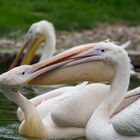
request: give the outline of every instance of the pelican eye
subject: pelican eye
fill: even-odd
[[[26,73],[24,71],[20,74],[24,75]]]
[[[20,72],[21,77],[22,75],[23,77],[28,75],[31,74],[31,70],[28,68],[24,69]]]
[[[105,52],[105,49],[101,49],[101,52]]]

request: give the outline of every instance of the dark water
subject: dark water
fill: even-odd
[[[16,112],[17,106],[6,98],[7,97],[3,97],[5,96],[0,92],[0,140],[6,139],[23,140],[37,140],[39,139],[27,138],[23,137],[18,135],[18,130],[19,124],[20,124],[18,120],[17,121]],[[27,94],[24,94],[28,99],[33,97],[37,95],[34,93],[38,93],[39,92],[41,94],[45,92],[51,90],[47,88],[38,88],[40,89],[33,87],[25,87],[22,92]],[[140,80],[136,79],[131,79],[130,88],[131,89],[139,86],[140,84]]]

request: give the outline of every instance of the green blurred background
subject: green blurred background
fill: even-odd
[[[140,23],[140,0],[0,0],[0,36],[8,35],[9,32],[21,30],[19,31],[24,32],[28,29],[33,22],[36,22],[42,19],[46,19],[54,23],[56,30],[74,30],[89,29],[96,26],[99,23],[111,23],[109,24],[116,23],[123,23],[129,25],[136,25]]]

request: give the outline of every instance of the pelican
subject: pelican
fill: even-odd
[[[113,46],[104,45],[106,46],[101,46],[97,47],[89,53],[95,55],[97,59],[97,60],[104,61],[108,63],[110,63],[114,65],[116,70],[115,76],[111,84],[111,85],[110,89],[108,93],[97,108],[93,113],[87,124],[86,129],[86,135],[87,139],[92,140],[109,140],[107,139],[114,140],[139,140],[140,138],[140,125],[139,120],[140,116],[139,111],[140,101],[139,99],[119,112],[116,116],[112,116],[116,109],[122,101],[123,101],[128,89],[130,77],[130,60],[126,51],[125,51],[119,47],[112,45]]]
[[[10,67],[10,69],[18,65],[20,58],[20,57],[23,53],[25,49],[26,50],[26,54],[24,56],[22,60],[21,65],[26,64],[31,64],[32,61],[36,51],[41,45],[44,45],[44,50],[43,48],[42,54],[39,61],[47,60],[48,59],[52,57],[55,51],[56,43],[56,38],[55,31],[54,27],[52,23],[46,20],[42,20],[33,24],[32,24],[27,33],[26,36],[24,45],[17,54]]]
[[[36,64],[31,66],[25,65],[15,68],[1,75],[0,76],[0,88],[8,98],[20,106],[24,113],[25,117],[22,121],[19,131],[20,135],[32,137],[59,138],[79,137],[85,135],[84,127],[80,127],[79,125],[75,126],[77,124],[71,123],[69,125],[69,119],[74,122],[76,116],[81,115],[77,114],[82,111],[78,110],[84,103],[80,101],[86,96],[82,96],[89,92],[85,87],[88,87],[87,83],[82,84],[77,86],[72,89],[68,89],[67,96],[63,95],[60,90],[57,94],[50,94],[49,99],[53,99],[51,101],[46,103],[43,99],[43,95],[40,96],[41,102],[45,106],[42,106],[47,108],[47,105],[53,105],[54,102],[54,108],[49,109],[49,111],[44,115],[40,114],[39,110],[28,100],[22,95],[20,93],[20,88],[32,80],[33,83],[35,77],[42,76],[41,74],[49,72],[50,75],[50,70],[59,70],[59,67],[62,72],[61,74],[63,75],[64,69],[69,70],[73,69],[77,73],[81,67],[81,63],[85,67],[87,63],[90,67],[90,71],[94,72],[97,70],[97,74],[102,74],[100,68],[94,69],[94,66],[99,65],[97,66],[102,66],[107,69],[109,67],[106,65],[111,65],[111,69],[113,64],[104,65],[104,62],[97,61],[97,57],[92,56],[90,52],[97,46],[101,46],[105,44],[108,45],[113,45],[109,43],[104,42],[96,44],[87,44],[83,46],[82,50],[78,48],[75,50],[69,51],[63,55],[59,55],[53,58],[49,61]],[[77,109],[76,115],[72,109],[69,113],[70,115],[70,119],[65,116],[61,116],[61,121],[56,122],[56,109],[59,109],[59,104],[61,108],[65,101],[66,109],[69,104],[73,104],[73,107]],[[109,86],[99,84],[95,86],[95,92],[100,91],[101,87],[107,92],[109,90]],[[95,100],[95,105],[100,103],[101,100],[99,95],[99,99],[94,95],[94,97],[90,96],[87,99],[93,98]],[[96,78],[96,74],[92,81],[96,80],[100,80],[104,81],[107,77],[105,76],[101,79]],[[126,97],[127,99],[132,96],[137,95],[129,92]],[[86,74],[86,76],[89,77],[95,73],[89,73]],[[57,110],[57,114],[59,112],[66,112],[67,110]],[[85,75],[81,75],[81,79],[85,78]],[[94,112],[93,108],[89,114]],[[65,75],[69,80],[69,75]],[[68,105],[68,98],[70,98],[70,101]],[[91,106],[90,111],[93,104],[87,104]],[[68,120],[68,124],[66,124],[66,119]],[[75,96],[71,96],[71,94],[75,94]],[[74,100],[71,102],[72,98],[78,101]],[[87,110],[88,112],[88,107],[83,112]],[[93,88],[91,88],[91,89],[93,93]],[[58,98],[52,98],[56,96]],[[73,116],[73,119],[71,119],[71,116]],[[39,103],[40,107],[42,105]],[[74,105],[73,103],[78,103]],[[78,120],[79,122],[82,120]],[[53,72],[56,73],[56,71]],[[58,60],[59,57],[59,62]],[[71,83],[71,78],[70,81]],[[80,94],[81,91],[81,96]],[[63,96],[58,96],[61,95]],[[88,94],[89,95],[93,94]]]
[[[84,136],[84,130],[83,128],[65,127],[60,127],[56,124],[53,121],[50,115],[50,113],[47,113],[42,119],[42,117],[38,112],[34,105],[25,97],[20,93],[20,88],[26,84],[30,80],[38,75],[43,72],[43,70],[35,71],[34,72],[34,67],[28,65],[25,65],[18,67],[11,70],[1,75],[0,76],[0,88],[3,92],[6,97],[10,100],[14,102],[19,106],[20,106],[23,111],[25,115],[25,119],[22,122],[19,128],[19,134],[24,136],[42,138],[73,138],[77,137]]]

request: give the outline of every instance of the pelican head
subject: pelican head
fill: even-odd
[[[124,55],[128,57],[125,57],[129,59],[129,63],[130,61],[130,60],[128,56],[128,53],[121,47],[113,43],[109,42],[110,43],[97,43],[95,48],[94,49],[89,51],[89,54],[92,55],[93,55],[94,60],[97,56],[97,60],[103,60],[108,63],[114,64],[115,62],[115,66],[117,62],[118,64],[118,61],[122,61],[122,60],[124,57]]]
[[[39,47],[40,46],[44,45],[46,48],[45,52],[43,51],[45,56],[42,56],[41,60],[42,59],[47,56],[49,58],[54,53],[55,49],[56,42],[55,31],[52,23],[49,22],[45,20],[44,20],[37,22],[33,24],[32,24],[27,33],[25,37],[25,41],[24,45],[21,49],[17,54],[16,57],[10,67],[10,69],[16,66],[17,66],[20,57],[23,53],[26,48],[26,53],[21,63],[22,64],[30,64],[32,62],[33,56],[34,56],[36,51]]]
[[[22,87],[28,83],[29,81],[43,73],[45,69],[45,73],[48,68],[41,69],[37,71],[35,69],[35,65],[21,65],[23,66],[16,67],[12,69],[7,72],[4,73],[0,75],[0,88],[18,88],[18,89]]]
[[[58,64],[46,65],[46,63],[43,65],[39,63],[31,65],[24,65],[16,67],[0,75],[0,88],[5,90],[6,88],[10,89],[8,88],[15,88],[13,89],[17,88],[18,89],[22,87],[28,83],[28,82],[32,80],[36,77],[46,72],[56,68],[64,65],[65,63],[61,62],[63,63]]]
[[[48,61],[48,63],[45,62],[36,64],[39,65],[36,67],[40,67],[42,65],[41,69],[49,65],[49,67],[51,63],[57,65],[55,64],[66,62],[65,65],[47,73],[46,72],[32,80],[29,84],[43,85],[50,84],[48,85],[55,84],[60,84],[76,82],[88,81],[93,82],[110,82],[113,80],[115,73],[115,67],[114,62],[119,63],[116,61],[121,61],[123,59],[122,55],[126,55],[128,56],[127,52],[122,48],[119,46],[113,43],[109,42],[98,42],[100,43],[96,43],[86,44],[81,47],[78,47],[70,51],[68,51],[64,53],[54,57]]]
[[[32,75],[32,69],[30,65],[25,65],[17,67],[16,67],[12,69],[7,72],[4,73],[0,75],[0,87],[5,88],[19,88],[27,83],[27,82],[29,78],[30,77],[32,79],[30,76]]]

